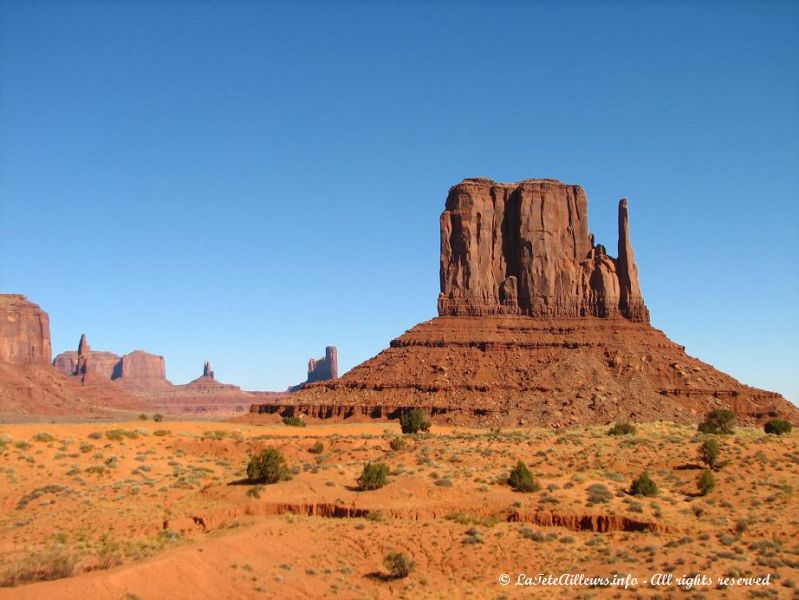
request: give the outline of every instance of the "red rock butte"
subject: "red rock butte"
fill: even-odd
[[[251,412],[307,415],[316,418],[394,418],[413,407],[424,408],[437,422],[489,425],[538,425],[603,424],[618,420],[695,422],[712,408],[730,407],[744,423],[779,415],[797,421],[799,410],[777,393],[749,387],[693,357],[649,324],[649,312],[643,300],[631,238],[627,200],[618,202],[618,256],[611,257],[589,232],[587,198],[581,187],[549,179],[532,179],[508,185],[481,178],[467,179],[450,189],[440,221],[441,234],[439,316],[416,326],[390,343],[390,347],[335,380],[306,384],[300,392],[289,399],[252,405]]]

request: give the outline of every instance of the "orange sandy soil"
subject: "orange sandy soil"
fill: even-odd
[[[716,488],[705,498],[696,493],[698,435],[693,427],[665,423],[640,425],[636,436],[608,437],[606,428],[584,427],[562,430],[530,429],[495,432],[434,427],[431,435],[405,436],[406,448],[392,452],[388,442],[400,432],[397,423],[313,425],[304,428],[234,423],[137,421],[120,424],[0,424],[0,598],[116,599],[351,598],[655,597],[798,598],[799,570],[799,435],[767,436],[757,429],[739,429],[734,436],[719,436],[725,467],[716,473]],[[655,587],[642,583],[628,590],[577,586],[528,587],[513,585],[519,575],[575,573],[611,578],[615,573],[646,579],[653,575],[770,576],[770,585],[720,589],[716,583],[684,591],[676,585]],[[295,474],[290,481],[262,486],[235,484],[244,478],[247,456],[269,445],[282,451]],[[356,490],[356,480],[366,460],[386,462],[393,471],[385,488],[364,492]],[[528,463],[542,489],[529,495],[512,491],[505,483],[510,469],[519,459]],[[388,579],[382,558],[391,550],[402,551],[415,561],[416,569],[405,579]],[[657,498],[637,498],[627,494],[631,480],[647,468],[661,489]],[[60,564],[71,577],[35,583],[24,583],[24,573],[53,571]],[[590,485],[603,485],[608,494],[591,502]],[[110,440],[107,432],[119,429],[137,433]],[[325,447],[320,455],[307,452],[318,439]],[[509,573],[512,585],[501,586],[497,577]],[[205,529],[191,518],[202,517]]]

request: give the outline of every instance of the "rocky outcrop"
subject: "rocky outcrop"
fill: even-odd
[[[118,378],[126,381],[149,382],[157,382],[166,381],[165,366],[164,356],[151,354],[141,350],[137,350],[123,356],[122,357],[115,371],[114,378]]]
[[[307,382],[313,382],[334,379],[338,378],[337,350],[335,346],[326,346],[325,357],[318,359],[310,359],[308,363]]]
[[[634,321],[648,322],[649,316],[641,295],[637,269],[630,241],[627,202],[623,199],[619,205],[619,259],[608,256],[603,245],[596,245],[589,231],[587,198],[581,187],[549,179],[532,179],[513,184],[496,183],[488,179],[467,179],[450,190],[440,221],[441,237],[439,315],[459,315],[480,316],[500,314],[525,315],[550,318],[567,318],[588,316],[609,317],[620,315]]]
[[[82,382],[85,382],[88,372],[88,368],[90,360],[90,348],[85,334],[82,334],[79,343],[77,360],[74,375],[80,377]]]
[[[799,410],[776,393],[749,387],[695,358],[649,324],[649,314],[641,294],[638,271],[630,239],[627,200],[619,202],[618,258],[613,258],[589,235],[587,199],[581,188],[542,178],[504,185],[485,179],[468,179],[450,190],[441,220],[441,236],[439,317],[417,325],[390,343],[390,347],[335,380],[306,383],[296,396],[252,405],[252,419],[297,415],[323,419],[394,419],[413,407],[423,408],[435,422],[489,426],[603,424],[618,421],[656,421],[697,422],[712,408],[726,407],[734,410],[742,422],[755,423],[777,416],[799,423]]]
[[[51,341],[48,315],[37,305],[27,300],[26,296],[15,294],[0,294],[0,362],[21,365],[29,365],[34,364],[49,365],[52,357]]]
[[[78,351],[60,353],[53,361],[53,366],[65,374],[77,376],[84,380],[89,376],[101,380],[117,380],[123,383],[132,384],[138,387],[152,385],[159,388],[171,385],[166,379],[164,357],[139,350],[121,356],[108,352],[91,351],[85,333],[80,338]]]
[[[87,378],[93,380],[111,380],[117,367],[121,358],[119,355],[109,352],[91,350],[89,359],[87,362]],[[53,366],[66,375],[75,375],[78,368],[78,360],[79,352],[75,351],[67,351],[57,355],[53,361]]]
[[[211,379],[214,379],[214,372],[211,366],[210,361],[205,361],[203,369],[203,377],[207,377]]]
[[[75,352],[59,361],[60,369],[51,366],[51,343],[48,314],[21,295],[0,295],[0,413],[7,414],[86,415],[107,416],[106,409],[140,409],[144,406],[130,395],[108,382],[92,380],[82,384],[80,379],[72,376],[76,371],[79,354]],[[85,361],[90,356],[88,344],[84,341],[82,345],[82,364],[90,368],[94,360]]]

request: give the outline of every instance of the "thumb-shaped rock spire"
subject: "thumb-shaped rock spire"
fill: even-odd
[[[90,358],[90,347],[87,340],[86,333],[82,334],[79,342],[78,351],[77,362],[74,375],[81,377],[81,381],[85,382],[88,371],[88,365]]]
[[[626,199],[621,199],[618,208],[618,249],[617,270],[620,287],[620,299],[619,308],[623,315],[635,321],[649,322],[649,313],[646,307],[641,293],[638,270],[630,238],[628,211],[628,203]]]

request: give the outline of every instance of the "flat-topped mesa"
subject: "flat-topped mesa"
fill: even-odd
[[[309,359],[308,366],[307,383],[335,379],[339,378],[338,377],[337,350],[335,346],[326,346],[325,357],[318,359]]]
[[[52,359],[52,354],[49,321],[48,314],[37,305],[29,301],[25,296],[18,294],[0,294],[0,362],[21,365],[31,365],[35,364],[48,365]]]
[[[492,179],[467,179],[450,189],[440,221],[441,237],[439,315],[470,316],[513,314],[549,318],[592,316],[603,317],[623,316],[633,321],[649,322],[649,314],[641,295],[637,269],[630,241],[627,202],[623,199],[619,205],[619,258],[609,257],[603,245],[595,245],[588,224],[588,202],[582,187],[548,179],[531,179],[512,184],[495,183]]]
[[[151,354],[141,350],[136,350],[123,356],[118,365],[114,377],[129,381],[144,380],[166,381],[164,356]]]

